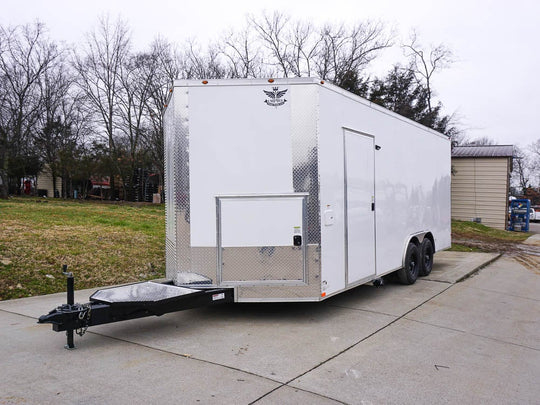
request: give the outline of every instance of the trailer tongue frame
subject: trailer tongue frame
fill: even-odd
[[[198,285],[194,287],[184,286],[176,286],[169,282],[162,283],[150,281],[103,289],[96,291],[90,298],[90,302],[83,304],[74,303],[74,278],[72,273],[67,273],[65,265],[63,269],[67,277],[67,303],[56,308],[39,318],[38,323],[52,323],[52,329],[57,332],[66,331],[67,339],[66,349],[74,349],[74,332],[81,336],[85,334],[87,327],[150,316],[160,316],[164,314],[210,305],[234,302],[234,288],[219,288]]]

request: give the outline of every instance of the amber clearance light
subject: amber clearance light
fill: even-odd
[[[271,78],[269,79],[268,80],[269,83],[273,83],[274,81],[275,80]]]

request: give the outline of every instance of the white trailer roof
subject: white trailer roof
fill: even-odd
[[[191,87],[214,86],[243,86],[266,85],[291,85],[314,84],[320,85],[330,90],[341,94],[349,98],[353,99],[385,114],[392,116],[440,137],[448,139],[450,137],[399,114],[396,113],[368,100],[319,78],[311,77],[295,77],[293,78],[260,78],[246,79],[248,78],[234,79],[178,79],[174,81],[174,87]]]

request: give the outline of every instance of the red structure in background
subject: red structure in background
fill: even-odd
[[[101,200],[110,198],[110,183],[108,178],[97,179],[93,178],[91,180],[91,189],[88,194],[88,198],[95,199],[99,199]]]
[[[25,180],[23,184],[24,184],[24,194],[29,195],[31,194],[32,184],[30,180]]]

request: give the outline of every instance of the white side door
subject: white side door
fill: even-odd
[[[375,260],[375,208],[374,193],[375,189],[374,174],[374,138],[369,136],[345,129],[344,134],[345,172],[345,210],[346,226],[345,235],[346,257],[346,280],[348,285],[352,284],[373,275],[376,273]]]

